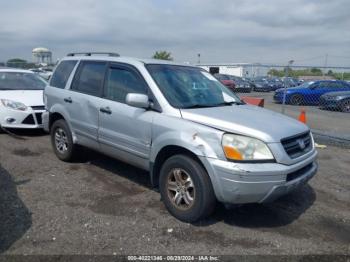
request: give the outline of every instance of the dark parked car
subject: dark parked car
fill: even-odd
[[[336,80],[322,80],[320,81],[310,82],[306,82],[299,86],[290,88],[286,88],[286,103],[296,105],[319,105],[320,99],[321,96],[326,93],[333,92],[350,91],[350,84],[344,81]],[[283,103],[283,95],[284,89],[279,89],[275,91],[274,98],[275,102],[279,103]]]
[[[282,79],[275,77],[273,78],[267,78],[267,80],[269,84],[269,85],[273,91],[278,90],[276,89],[282,88],[284,87],[284,83]]]
[[[236,76],[229,76],[230,79],[234,81],[235,85],[235,89],[233,90],[240,92],[248,92],[248,93],[252,91],[252,86],[250,82],[240,77]]]
[[[267,78],[255,78],[253,81],[254,87],[254,91],[261,92],[266,92],[273,91],[273,84],[268,81]]]
[[[285,86],[286,85],[288,87],[296,87],[300,85],[301,83],[302,85],[302,80],[299,80],[295,78],[291,77],[284,77],[286,78],[282,78],[284,79],[282,80]]]
[[[214,74],[214,75],[221,83],[229,88],[234,91],[235,89],[235,83],[228,75],[220,74]]]
[[[343,92],[333,92],[327,93],[321,96],[320,101],[320,107],[325,109],[334,110],[341,110],[339,111],[350,113],[350,91],[347,91]]]

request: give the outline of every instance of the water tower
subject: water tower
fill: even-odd
[[[46,64],[52,64],[52,53],[49,49],[42,47],[37,47],[32,50],[33,57],[36,63],[39,64],[43,63]]]

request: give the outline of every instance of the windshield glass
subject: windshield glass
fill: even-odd
[[[311,86],[314,82],[312,81],[310,82],[305,82],[302,84],[297,87],[299,88],[307,88]]]
[[[47,84],[45,80],[40,77],[36,75],[31,73],[13,72],[0,72],[0,90],[43,90]]]
[[[233,104],[242,104],[241,100],[231,91],[223,85],[214,77],[209,73],[199,68],[171,65],[165,65],[151,64],[146,66],[151,75],[168,101],[173,107],[178,108],[212,107]]]

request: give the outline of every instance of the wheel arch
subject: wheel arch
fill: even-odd
[[[185,147],[177,145],[167,145],[165,146],[159,150],[155,158],[150,164],[150,177],[152,186],[157,188],[159,184],[159,177],[161,168],[165,161],[171,157],[172,156],[176,155],[181,154],[189,156],[194,159],[206,170],[205,166],[204,165],[201,161],[197,154]]]
[[[54,106],[49,110],[49,133],[51,130],[51,128],[54,122],[60,119],[61,119],[65,120],[68,126],[72,133],[73,141],[75,144],[77,139],[74,131],[70,122],[70,120],[68,112],[62,105],[58,104]]]
[[[288,94],[288,98],[286,98],[286,102],[288,102],[288,104],[292,104],[292,101],[293,97],[297,97],[298,96],[302,98],[302,101],[305,101],[305,94],[303,94],[299,92],[295,92],[295,93]]]
[[[56,122],[56,121],[61,119],[65,120],[64,116],[60,113],[56,112],[52,113],[50,113],[49,122],[49,129],[51,132],[51,128],[54,122]]]

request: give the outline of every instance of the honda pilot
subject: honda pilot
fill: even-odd
[[[81,146],[90,148],[148,171],[152,185],[159,189],[162,201],[170,213],[178,219],[187,222],[194,222],[211,214],[217,201],[229,204],[262,203],[270,202],[300,187],[313,177],[317,171],[316,152],[312,135],[309,128],[302,123],[278,113],[244,103],[239,97],[205,70],[194,66],[173,63],[168,61],[141,59],[122,57],[116,54],[72,53],[63,58],[57,66],[44,93],[46,111],[43,115],[43,126],[51,135],[52,147],[58,158],[64,161],[72,161],[79,153]]]

